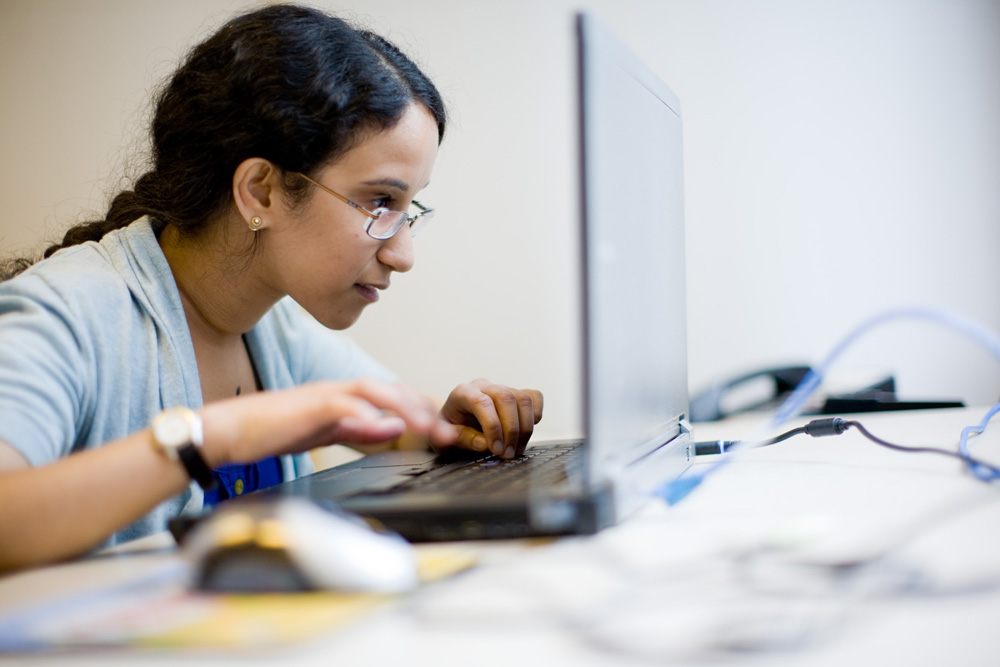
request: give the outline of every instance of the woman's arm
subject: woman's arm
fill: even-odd
[[[182,465],[156,450],[148,429],[95,449],[80,452],[35,469],[9,444],[0,442],[0,571],[72,557],[87,552],[116,531],[139,519],[165,500],[183,491],[191,483]],[[210,467],[256,461],[268,456],[299,452],[335,442],[372,443],[397,437],[407,428],[442,446],[457,439],[456,429],[442,420],[424,398],[401,385],[362,380],[348,383],[317,383],[277,392],[263,392],[209,404],[199,411],[204,423],[203,456]]]
[[[10,444],[0,442],[0,504],[0,572],[28,565],[60,560],[84,553],[100,543],[117,530],[138,519],[164,500],[184,490],[190,481],[183,467],[154,450],[148,430],[96,449],[82,452],[33,469]]]

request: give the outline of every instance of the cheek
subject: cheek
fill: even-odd
[[[362,229],[357,229],[350,222],[327,211],[320,211],[310,215],[305,215],[292,227],[287,230],[288,236],[285,255],[288,263],[311,264],[318,270],[327,273],[338,267],[346,268],[352,265],[363,264],[366,249],[364,241],[367,237]]]
[[[326,291],[350,288],[374,257],[374,251],[363,241],[352,234],[329,236],[307,240],[297,255],[290,260],[292,271],[306,281],[311,288]]]
[[[293,288],[326,291],[341,289],[348,283],[353,281],[353,275],[357,272],[356,259],[351,253],[336,249],[325,249],[321,251],[313,247],[295,261],[295,265],[291,268],[294,283]]]

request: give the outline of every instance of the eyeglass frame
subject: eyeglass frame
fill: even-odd
[[[410,203],[420,209],[416,214],[411,216],[408,212],[395,210],[384,207],[380,207],[373,212],[345,197],[306,175],[299,172],[292,172],[336,198],[368,216],[369,220],[364,227],[366,233],[375,240],[388,240],[397,234],[404,226],[408,226],[411,231],[411,238],[416,236],[432,217],[435,209],[429,208],[414,200]],[[390,212],[400,213],[404,216],[399,224],[389,233],[383,236],[374,235],[371,230],[376,221],[383,215]],[[415,223],[423,217],[425,221],[421,226],[414,228]]]

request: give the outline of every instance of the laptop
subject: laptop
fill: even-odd
[[[593,533],[632,514],[660,485],[679,476],[690,464],[693,455],[688,419],[682,135],[679,98],[611,32],[587,12],[576,15],[580,159],[582,277],[582,389],[584,440],[530,443],[523,459],[503,460],[480,453],[435,455],[427,452],[396,451],[376,454],[263,490],[257,493],[304,496],[336,505],[393,529],[412,542]]]

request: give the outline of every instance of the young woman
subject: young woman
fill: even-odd
[[[0,570],[60,559],[164,529],[170,516],[310,472],[308,449],[337,442],[374,446],[459,446],[509,457],[520,455],[542,413],[542,395],[478,380],[456,387],[440,410],[405,386],[336,330],[348,328],[389,286],[393,274],[413,267],[413,235],[427,223],[433,212],[414,198],[428,182],[445,126],[445,110],[436,88],[410,60],[386,40],[313,9],[281,4],[236,17],[190,53],[159,95],[152,124],[152,169],[113,201],[105,219],[76,226],[37,263],[14,259],[0,288]]]

